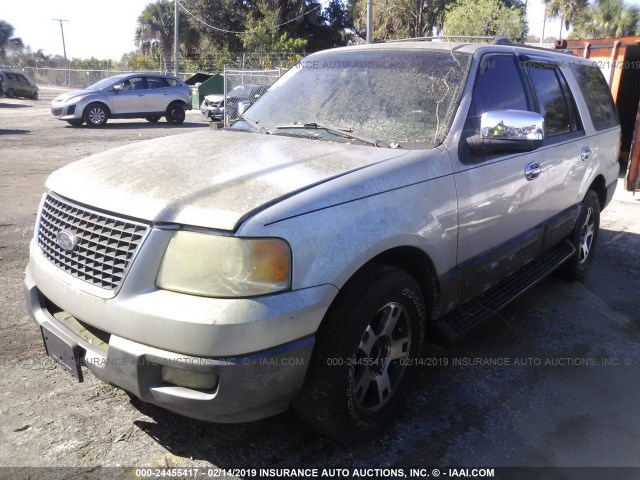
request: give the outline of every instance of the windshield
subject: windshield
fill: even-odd
[[[329,52],[308,57],[292,68],[265,93],[243,117],[264,132],[302,135],[298,132],[286,132],[287,128],[302,127],[311,124],[321,127],[338,128],[357,136],[407,148],[429,148],[439,143],[445,136],[462,88],[470,57],[466,54],[442,50],[434,51],[361,51]],[[331,140],[350,141],[348,136],[328,135]],[[314,138],[322,139],[323,132],[317,128],[313,131]]]
[[[101,90],[115,83],[121,78],[126,78],[123,76],[121,77],[112,77],[105,79],[99,81],[87,87],[86,90]]]
[[[240,97],[249,97],[253,96],[252,93],[253,90],[256,90],[256,94],[259,87],[247,85],[240,85],[230,90],[227,96]]]

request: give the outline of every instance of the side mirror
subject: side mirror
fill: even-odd
[[[123,91],[124,88],[122,84],[118,84],[113,86],[113,91],[115,92],[119,92]]]
[[[515,110],[498,110],[484,113],[481,117],[479,134],[467,138],[467,145],[474,154],[483,155],[499,153],[512,153],[532,151],[538,148],[543,144],[544,136],[544,117],[538,113],[534,112]]]

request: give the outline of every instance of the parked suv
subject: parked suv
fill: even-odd
[[[601,72],[587,60],[558,52],[510,44],[406,42],[347,47],[312,54],[286,73],[230,129],[204,131],[146,141],[103,152],[60,169],[49,177],[37,220],[25,285],[30,311],[42,331],[46,350],[67,372],[81,381],[84,365],[99,378],[142,399],[186,416],[217,422],[246,422],[285,411],[290,404],[309,424],[333,436],[358,435],[382,429],[403,403],[425,341],[453,341],[473,331],[497,310],[555,269],[571,279],[583,278],[596,252],[600,213],[613,196],[619,168],[617,158],[620,130],[611,95]]]
[[[75,91],[63,94],[54,99],[51,106],[51,113],[55,118],[66,121],[73,126],[79,126],[85,123],[93,127],[101,127],[111,118],[144,118],[148,121],[154,123],[158,121],[164,116],[169,123],[180,124],[184,122],[186,110],[191,110],[191,88],[178,78],[164,75],[136,74],[122,74],[104,79],[80,91]]]
[[[38,86],[30,81],[21,73],[6,71],[0,71],[0,90],[3,91],[5,96],[9,98],[20,97],[38,100]]]

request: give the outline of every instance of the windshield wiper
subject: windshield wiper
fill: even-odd
[[[268,132],[272,134],[277,134],[276,130],[297,129],[318,129],[323,130],[329,133],[343,138],[355,140],[360,142],[378,147],[384,147],[388,146],[381,140],[373,140],[369,138],[358,136],[350,132],[354,131],[349,127],[324,126],[314,122],[304,123],[305,124],[298,123],[294,123],[290,125],[277,126]]]

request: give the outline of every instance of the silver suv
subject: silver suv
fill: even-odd
[[[104,79],[82,90],[62,94],[54,99],[51,106],[51,113],[55,118],[66,121],[73,126],[79,126],[85,123],[93,127],[103,126],[109,118],[144,118],[148,121],[154,123],[158,121],[164,116],[169,123],[180,124],[184,122],[186,110],[191,110],[191,88],[178,78],[164,75],[136,74],[122,74]]]
[[[71,375],[81,381],[85,365],[94,375],[144,400],[190,417],[217,422],[246,422],[282,412],[292,405],[304,420],[327,434],[341,437],[379,431],[401,406],[426,341],[453,341],[476,330],[494,312],[554,270],[571,279],[583,278],[594,257],[601,211],[612,198],[618,173],[619,122],[607,85],[599,69],[586,60],[558,52],[516,45],[407,42],[348,47],[321,52],[307,57],[278,80],[230,129],[191,133],[143,142],[104,152],[62,168],[50,176],[37,221],[25,283],[29,308],[43,335],[46,350]]]

